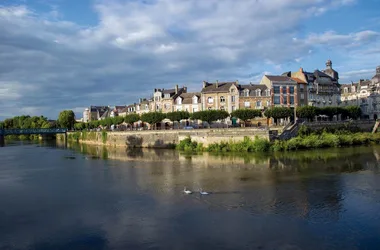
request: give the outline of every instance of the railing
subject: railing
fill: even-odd
[[[37,128],[35,129],[0,129],[0,135],[16,135],[35,134],[53,134],[66,133],[68,129],[64,128],[46,128],[48,129],[41,128]]]

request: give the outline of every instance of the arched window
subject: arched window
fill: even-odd
[[[226,101],[224,96],[221,96],[220,98],[220,102],[223,103]]]
[[[213,98],[212,97],[208,97],[207,101],[210,105],[211,104],[213,103]]]

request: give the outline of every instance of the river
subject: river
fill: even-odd
[[[131,150],[74,144],[67,149],[60,145],[48,143],[34,144],[17,142],[9,144],[0,149],[0,249],[72,250],[87,249],[93,250],[110,249],[251,249],[380,249],[380,176],[379,171],[380,147],[375,146],[270,154],[216,155],[185,155],[173,150]],[[182,192],[185,186],[195,193],[187,195]],[[202,196],[197,191],[201,188],[211,194]]]

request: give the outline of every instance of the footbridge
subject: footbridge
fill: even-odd
[[[64,134],[67,136],[67,131],[69,131],[65,128],[35,128],[31,129],[0,129],[0,146],[4,145],[5,136],[10,135],[30,135],[34,134],[43,135]]]

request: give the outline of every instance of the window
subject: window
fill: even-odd
[[[199,97],[195,96],[193,98],[193,104],[197,104],[198,102],[198,98]]]
[[[261,105],[261,101],[257,101],[256,103],[256,107],[259,107],[260,109]]]
[[[290,104],[294,104],[294,96],[290,96]]]
[[[146,111],[147,109],[148,111],[149,107],[146,103],[145,108]]]
[[[212,110],[211,106],[210,108],[209,106],[208,110]]]
[[[170,94],[165,94],[164,98],[170,98]]]
[[[280,87],[278,86],[274,86],[273,88],[274,90],[275,95],[276,94],[280,94]]]
[[[258,89],[256,91],[256,96],[261,96],[261,91],[262,90]]]
[[[250,102],[244,102],[244,107],[249,108],[250,106]]]
[[[230,91],[230,93],[235,93],[235,89],[232,88]]]
[[[220,97],[220,102],[223,103],[225,102],[225,97],[223,96]]]
[[[177,98],[177,105],[181,105],[182,103],[182,98]]]
[[[301,93],[300,98],[301,99],[305,99],[304,94],[305,93]]]
[[[275,106],[276,104],[280,104],[280,96],[274,96],[274,102]]]
[[[294,89],[296,89],[292,86],[289,87],[289,92],[290,94],[294,94]]]
[[[170,107],[170,105],[168,104],[164,104],[164,107],[167,111]]]
[[[270,90],[268,89],[265,90],[266,96],[270,96]]]
[[[271,102],[269,101],[267,101],[267,105],[268,107],[271,106]]]
[[[225,107],[223,106],[219,109],[223,111],[225,110]]]
[[[232,111],[235,111],[235,106],[232,106]]]
[[[244,91],[244,95],[245,97],[249,97],[249,90],[247,89],[245,90]]]
[[[235,96],[231,96],[231,102],[234,103],[235,101]]]
[[[210,105],[211,104],[213,103],[213,98],[212,97],[208,97],[207,101]]]

